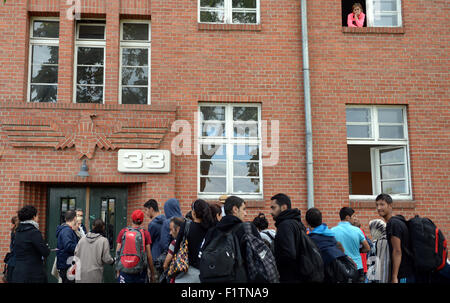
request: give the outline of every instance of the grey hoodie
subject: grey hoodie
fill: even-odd
[[[102,283],[103,279],[103,264],[113,264],[114,260],[110,254],[110,248],[108,240],[100,234],[89,232],[86,236],[79,241],[75,251],[75,256],[79,258],[80,269],[78,269],[80,274],[76,276],[76,283]]]

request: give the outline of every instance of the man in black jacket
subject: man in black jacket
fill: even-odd
[[[246,204],[244,200],[236,196],[230,196],[225,200],[224,207],[224,211],[226,215],[219,221],[215,227],[209,230],[205,237],[205,241],[201,247],[200,256],[202,250],[207,247],[210,242],[216,237],[218,237],[219,231],[226,233],[234,229],[234,233],[238,240],[238,243],[240,243],[240,253],[243,258],[244,266],[241,268],[245,269],[245,273],[243,272],[238,273],[235,275],[239,276],[235,282],[247,282],[247,271],[245,262],[246,250],[246,245],[241,240],[245,233],[244,228],[237,227],[242,223],[245,218],[246,214]],[[256,237],[261,238],[259,233],[255,226],[251,223],[251,228],[252,234]]]
[[[280,193],[271,198],[272,202],[271,208],[273,217],[277,228],[277,232],[274,240],[275,256],[280,277],[280,282],[301,282],[301,277],[297,263],[298,250],[301,230],[307,231],[301,221],[301,212],[298,208],[291,209],[291,200],[287,195]]]

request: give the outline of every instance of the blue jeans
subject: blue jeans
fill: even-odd
[[[147,269],[146,271],[145,269],[142,273],[134,274],[129,274],[121,272],[119,273],[118,282],[119,283],[148,283]]]

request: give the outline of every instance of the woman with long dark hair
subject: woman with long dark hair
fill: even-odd
[[[35,207],[29,205],[23,207],[18,213],[18,217],[20,221],[20,226],[16,229],[15,238],[14,250],[16,257],[16,264],[12,276],[12,283],[47,283],[47,277],[44,268],[43,259],[49,256],[50,251],[43,238],[39,228],[37,211]]]
[[[215,221],[212,215],[210,206],[206,201],[199,199],[192,204],[192,214],[193,220],[190,224],[189,231],[186,236],[188,243],[189,271],[178,275],[175,280],[175,283],[200,283],[199,276],[199,256],[198,258],[199,251],[205,236],[209,229],[215,225]],[[186,222],[180,227],[174,251],[174,256],[177,253],[183,240],[186,223]]]

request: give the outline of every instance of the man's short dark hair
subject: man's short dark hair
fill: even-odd
[[[382,193],[383,194],[379,194],[376,198],[376,202],[380,200],[384,200],[387,204],[392,204],[393,202],[393,201],[390,195]]]
[[[105,223],[100,219],[95,219],[92,226],[92,230],[90,230],[94,233],[100,234],[104,233],[105,229]]]
[[[344,207],[340,210],[339,214],[341,221],[344,221],[346,217],[346,216],[350,216],[351,217],[355,212],[352,208],[348,207]]]
[[[226,215],[230,215],[234,214],[232,212],[234,206],[240,208],[245,201],[241,198],[236,196],[230,196],[225,200],[224,207],[224,211]]]
[[[30,205],[27,205],[23,207],[18,211],[18,217],[21,222],[31,220],[37,215],[37,210],[34,206]]]
[[[286,195],[282,193],[280,193],[275,195],[270,199],[272,200],[276,200],[276,203],[281,207],[282,205],[286,205],[288,209],[291,209],[291,202],[290,198]]]
[[[69,210],[67,211],[66,211],[64,216],[65,220],[65,222],[72,222],[76,217],[76,211],[74,210]]]
[[[313,228],[314,228],[321,225],[322,223],[322,214],[319,209],[315,208],[309,208],[306,213],[305,218],[308,224]]]
[[[156,200],[152,199],[148,200],[144,205],[145,208],[152,208],[154,211],[159,212],[158,202]]]

